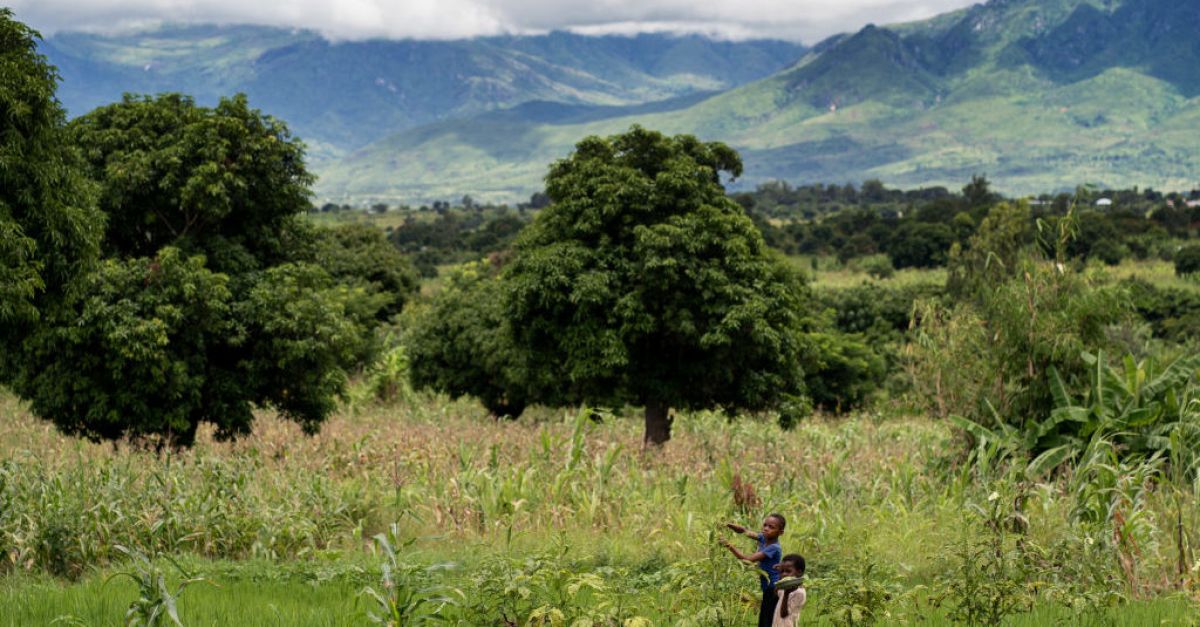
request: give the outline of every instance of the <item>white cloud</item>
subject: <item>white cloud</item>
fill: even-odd
[[[492,34],[542,32],[554,29],[569,29],[584,32],[640,32],[651,31],[700,32],[733,38],[778,37],[811,42],[835,33],[854,30],[870,22],[882,24],[919,19],[972,4],[971,0],[711,0],[706,2],[693,0],[8,0],[17,17],[48,33],[60,30],[115,30],[159,21],[182,22],[247,23],[315,29],[334,39],[357,39],[374,37],[455,38]]]

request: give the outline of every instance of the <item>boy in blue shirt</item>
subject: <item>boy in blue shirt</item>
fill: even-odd
[[[782,552],[778,539],[784,531],[787,522],[781,514],[772,513],[763,520],[761,531],[756,533],[739,524],[729,523],[726,526],[733,531],[757,540],[757,551],[752,554],[744,554],[736,548],[726,539],[721,540],[722,545],[729,549],[737,559],[750,563],[755,563],[761,571],[760,575],[760,586],[763,591],[758,623],[759,627],[771,627],[773,620],[777,598],[774,587],[780,576],[777,568],[782,556]]]

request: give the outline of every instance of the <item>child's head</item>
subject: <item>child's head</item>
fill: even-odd
[[[805,574],[806,566],[805,561],[803,557],[797,554],[788,554],[782,558],[777,568],[781,577],[801,577]]]
[[[771,513],[764,519],[761,532],[764,537],[769,540],[773,540],[782,535],[786,526],[786,520],[783,515],[776,513]]]

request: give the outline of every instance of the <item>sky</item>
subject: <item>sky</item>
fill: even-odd
[[[857,30],[868,23],[885,24],[920,19],[973,4],[972,0],[7,0],[17,17],[48,35],[61,30],[116,31],[149,26],[159,22],[216,23],[227,24],[242,23],[313,29],[332,39],[400,38],[441,39],[500,34],[536,33],[559,29],[590,33],[695,32],[733,39],[773,37],[812,44],[832,34]]]

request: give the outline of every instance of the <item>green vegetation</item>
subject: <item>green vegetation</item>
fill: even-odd
[[[0,206],[0,329],[0,620],[32,623],[181,625],[195,622],[514,625],[735,625],[752,617],[754,575],[722,551],[725,522],[781,510],[791,519],[784,544],[809,558],[807,622],[821,624],[1193,623],[1200,604],[1200,366],[1200,292],[1190,270],[1195,208],[1180,194],[1081,187],[1075,193],[1009,202],[977,175],[958,194],[939,187],[903,192],[869,179],[861,187],[773,184],[730,197],[723,184],[743,173],[739,154],[724,144],[641,129],[583,140],[545,176],[546,189],[513,211],[463,197],[460,208],[440,200],[381,231],[342,207],[311,208],[302,148],[282,123],[251,108],[242,95],[203,108],[186,96],[129,97],[66,124],[54,98],[53,70],[33,53],[36,35],[0,11],[0,34],[14,44],[0,60],[19,79],[4,90]],[[969,36],[950,19],[893,32],[870,28],[795,67],[818,97],[869,98],[837,70],[853,58],[883,58],[905,77],[879,96],[890,107],[932,90],[963,61],[945,46],[985,55],[1019,46],[1018,66],[1045,52],[1008,31],[1043,15],[1021,0],[964,11],[998,19]],[[1110,18],[1064,1],[1045,8],[1085,30]],[[410,254],[428,267],[468,261],[419,289]],[[402,213],[376,202],[367,217],[380,223]]]
[[[348,372],[365,352],[369,329],[379,311],[399,306],[416,281],[384,277],[388,289],[405,290],[379,297],[378,268],[386,259],[354,265],[349,254],[331,254],[371,240],[370,236],[351,242],[332,234],[316,254],[339,278],[362,271],[361,283],[339,284],[321,266],[301,261],[305,247],[298,215],[307,204],[309,176],[304,168],[301,148],[283,124],[249,108],[244,97],[221,101],[215,109],[199,107],[186,97],[168,95],[153,99],[128,98],[73,121],[64,140],[80,147],[89,174],[100,189],[98,207],[109,223],[100,247],[104,260],[93,273],[76,270],[74,300],[50,302],[16,348],[4,381],[32,404],[33,411],[67,432],[93,438],[142,440],[160,446],[189,446],[201,421],[216,424],[222,438],[244,434],[251,428],[253,406],[272,406],[313,431],[334,408]],[[83,269],[95,260],[83,255],[63,260]]]
[[[1181,276],[1191,275],[1200,272],[1200,246],[1196,245],[1193,245],[1182,248],[1176,255],[1175,260],[1175,274]]]
[[[0,116],[4,121],[4,132],[0,137],[0,320],[0,379],[8,379],[21,365],[19,356],[28,335],[44,309],[57,307],[72,296],[74,278],[95,258],[104,218],[93,208],[93,188],[86,183],[78,157],[66,142],[64,131],[65,116],[54,96],[56,73],[35,50],[37,34],[12,18],[11,9],[0,9],[0,67],[7,79],[0,97]]]
[[[741,175],[738,154],[720,143],[702,143],[689,136],[668,137],[635,127],[621,136],[583,139],[569,157],[554,164],[545,180],[551,203],[522,234],[504,276],[508,293],[507,315],[518,345],[530,351],[533,367],[556,373],[566,390],[558,398],[614,406],[629,403],[645,407],[646,441],[659,445],[670,438],[670,408],[766,409],[802,393],[799,334],[803,325],[801,285],[780,262],[771,258],[752,222],[724,195],[720,174]]]
[[[63,71],[61,100],[73,116],[121,98],[122,93],[188,92],[207,106],[232,93],[247,92],[256,104],[286,120],[305,138],[319,163],[338,158],[384,135],[446,118],[466,116],[527,104],[529,114],[546,122],[569,116],[604,116],[605,110],[724,89],[769,75],[795,61],[806,49],[798,44],[767,40],[735,42],[666,34],[596,37],[561,32],[530,36],[507,36],[445,41],[327,41],[315,32],[246,25],[167,25],[110,35],[64,32],[48,37],[39,50]]]
[[[746,187],[773,180],[809,182],[880,179],[899,186],[955,185],[984,171],[1008,194],[1029,194],[1061,189],[1075,181],[1117,188],[1143,184],[1165,189],[1192,189],[1200,158],[1185,133],[1197,124],[1197,94],[1192,76],[1200,62],[1195,49],[1168,37],[1149,35],[1195,22],[1186,5],[1164,0],[1125,0],[1097,10],[1090,0],[988,2],[925,22],[894,28],[869,28],[819,44],[798,63],[778,73],[698,102],[674,105],[665,111],[614,111],[606,119],[548,120],[516,114],[444,121],[380,138],[322,171],[321,194],[408,200],[445,197],[464,188],[491,202],[511,202],[537,189],[545,166],[587,135],[610,135],[637,124],[671,133],[687,133],[728,143],[744,155]]]
[[[1008,624],[1034,625],[1050,617],[1076,622],[1109,618],[1126,625],[1154,616],[1184,625],[1193,611],[1179,566],[1191,569],[1199,510],[1191,489],[1170,482],[1138,483],[1135,464],[1124,466],[1114,489],[1088,483],[1108,462],[1079,460],[1068,472],[1027,480],[1024,466],[1004,464],[985,446],[974,464],[956,462],[955,432],[947,421],[866,414],[838,421],[811,420],[783,433],[769,421],[698,412],[678,421],[671,444],[656,455],[639,455],[642,432],[637,421],[538,411],[518,423],[493,423],[474,405],[421,395],[407,404],[336,415],[315,438],[302,438],[296,425],[264,414],[255,433],[234,443],[217,442],[206,429],[193,448],[162,461],[149,452],[70,440],[50,431],[10,397],[0,401],[5,420],[0,428],[3,512],[24,514],[0,517],[7,569],[0,590],[6,624],[44,623],[67,614],[96,625],[117,621],[141,593],[123,578],[104,584],[107,574],[135,567],[115,545],[133,546],[146,555],[173,555],[187,576],[207,579],[180,593],[177,604],[184,624],[205,624],[235,615],[242,624],[264,624],[312,612],[295,623],[366,624],[377,606],[365,588],[384,593],[382,565],[393,563],[385,550],[373,551],[373,535],[384,534],[399,557],[391,581],[453,600],[442,613],[453,624],[491,624],[505,617],[522,624],[555,609],[567,619],[644,616],[657,624],[742,624],[755,610],[743,597],[758,585],[715,544],[725,519],[779,510],[790,513],[785,545],[810,561],[806,621],[834,625],[841,610],[867,607],[884,620],[939,625],[968,599],[963,545],[999,541],[1021,569],[996,582],[1021,609]],[[153,560],[171,590],[185,576],[163,556]],[[752,487],[755,500],[746,511],[733,498],[734,477]],[[1024,525],[998,535],[995,524],[1018,515]],[[45,579],[39,572],[62,572],[75,582]],[[883,593],[865,598],[862,586]]]

